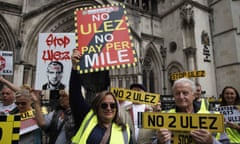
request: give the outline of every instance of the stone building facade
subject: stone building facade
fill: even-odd
[[[206,92],[206,96],[218,96],[224,86],[231,85],[240,90],[240,80],[237,79],[240,72],[240,5],[240,1],[236,0],[117,0],[17,0],[0,0],[0,50],[14,51],[14,75],[6,77],[17,85],[28,84],[34,86],[36,67],[36,61],[38,46],[38,37],[39,33],[50,32],[54,33],[63,32],[74,32],[74,11],[76,8],[87,7],[95,5],[104,5],[116,2],[121,2],[125,4],[128,14],[134,45],[136,49],[138,58],[138,63],[136,67],[121,69],[110,70],[111,86],[128,88],[130,84],[136,82],[143,83],[147,87],[148,91],[165,95],[170,95],[173,81],[170,76],[175,72],[194,71],[204,70],[207,76],[203,77],[191,78],[200,83]]]

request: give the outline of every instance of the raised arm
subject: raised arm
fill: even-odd
[[[5,85],[11,89],[16,92],[16,91],[20,90],[20,87],[15,86],[14,84],[7,80],[1,75],[0,76],[0,82],[1,82]]]
[[[80,77],[76,69],[77,68],[77,64],[81,56],[78,50],[74,49],[73,52],[71,59],[72,57],[72,69],[70,78],[69,89],[69,97],[70,105],[75,122],[76,127],[79,128],[85,116],[90,109],[90,105],[86,102],[82,94],[81,89],[81,82]]]
[[[46,126],[46,123],[43,115],[41,110],[41,106],[39,97],[32,91],[31,94],[32,100],[34,104],[35,114],[35,118],[39,126],[39,127],[44,128],[42,127]]]

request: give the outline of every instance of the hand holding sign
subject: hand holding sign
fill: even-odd
[[[157,132],[157,137],[159,142],[164,143],[165,143],[171,139],[171,133],[168,129],[164,128],[160,128]]]
[[[190,132],[190,136],[191,135],[194,142],[198,144],[212,144],[213,142],[212,134],[208,131],[204,129],[197,129],[199,130],[194,130]]]
[[[72,62],[72,66],[75,71],[77,68],[77,66],[81,57],[81,55],[78,49],[73,49],[73,53],[71,57],[73,58],[71,58]]]
[[[237,124],[233,122],[226,121],[226,126],[237,130],[240,130],[240,126]]]

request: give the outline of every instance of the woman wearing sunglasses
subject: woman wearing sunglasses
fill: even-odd
[[[81,92],[81,87],[80,89],[81,82],[79,78],[79,75],[76,69],[77,62],[78,62],[81,56],[78,50],[74,49],[72,57],[72,64],[73,66],[71,74],[70,83],[70,104],[75,121],[76,127],[79,128],[76,134],[72,139],[73,144],[132,144],[132,139],[130,131],[128,125],[124,124],[119,117],[119,109],[117,105],[117,101],[115,97],[111,92],[105,91],[98,93],[94,99],[91,105],[86,102]]]

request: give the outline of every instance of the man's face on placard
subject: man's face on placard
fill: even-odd
[[[59,82],[60,84],[60,82],[62,78],[62,73],[63,73],[60,65],[56,64],[52,65],[49,65],[48,67],[47,76],[50,84],[54,86],[56,86]]]

